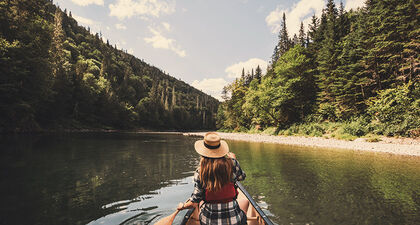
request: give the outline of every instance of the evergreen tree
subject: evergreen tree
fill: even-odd
[[[154,67],[122,51],[114,49],[109,43],[101,40],[100,34],[92,35],[90,31],[78,25],[76,20],[62,11],[48,0],[37,1],[29,0],[10,0],[0,4],[0,131],[14,131],[59,128],[90,127],[131,128],[139,127],[185,129],[214,128],[218,101]],[[196,96],[207,100],[200,115],[194,107]],[[170,100],[169,87],[173,87]],[[170,107],[171,111],[164,111]]]
[[[302,47],[305,47],[306,45],[306,36],[304,30],[303,22],[301,22],[299,31],[298,42]]]
[[[296,34],[295,33],[291,42],[291,46],[295,46],[295,45],[299,44],[299,40]]]
[[[276,57],[280,57],[283,54],[288,51],[291,46],[290,40],[288,34],[286,23],[286,17],[284,12],[283,14],[281,26],[281,27],[278,38],[279,38],[278,45],[278,56]]]
[[[338,12],[338,16],[337,27],[338,37],[341,38],[348,34],[350,25],[349,22],[346,11],[345,12],[344,6],[342,1],[341,0],[340,5]]]
[[[366,73],[364,73],[364,69],[360,62],[365,52],[363,44],[365,37],[365,30],[363,25],[364,15],[352,13],[349,19],[353,21],[349,34],[345,36],[339,44],[341,52],[338,57],[339,65],[336,71],[340,75],[336,81],[337,89],[336,100],[336,115],[342,119],[348,119],[352,116],[362,113],[366,108],[365,102],[370,96],[370,91],[368,87],[369,80]]]
[[[314,14],[311,18],[311,23],[309,24],[308,35],[311,41],[316,43],[319,42],[317,33],[319,25],[319,23],[317,18]],[[301,23],[302,25],[304,24],[302,23]]]
[[[261,81],[262,75],[262,71],[259,65],[258,65],[255,71],[255,75],[254,78],[259,81],[258,82],[259,84]]]
[[[271,67],[273,67],[273,66],[277,61],[279,57],[279,53],[278,46],[277,44],[274,49],[273,53],[271,57]]]
[[[289,39],[285,27],[285,17],[283,13],[282,28],[279,33],[279,40],[274,51],[271,64],[267,68],[267,75],[260,78],[260,67],[255,70],[254,78],[250,83],[245,79],[238,79],[229,87],[234,97],[223,104],[223,117],[226,123],[218,123],[227,128],[238,130],[247,129],[252,125],[286,127],[294,123],[300,123],[310,114],[316,112],[315,117],[306,118],[310,120],[318,118],[324,121],[347,121],[359,116],[358,122],[366,126],[371,117],[377,133],[391,135],[413,135],[412,129],[418,129],[419,114],[414,112],[420,111],[417,99],[420,88],[416,81],[420,80],[419,69],[419,36],[418,5],[412,0],[389,0],[383,1],[367,0],[365,7],[346,12],[341,2],[338,11],[333,0],[329,0],[319,19],[313,16],[306,35],[301,22],[298,38]],[[293,47],[289,48],[292,43],[299,43]],[[394,120],[387,115],[396,115]],[[289,44],[286,49],[284,42]],[[293,128],[299,129],[300,124]]]
[[[338,40],[336,28],[337,10],[333,0],[328,0],[327,5],[325,16],[326,20],[324,35],[324,39],[321,41],[322,45],[319,51],[317,59],[318,61],[318,72],[317,81],[319,89],[321,90],[318,95],[319,108],[319,112],[325,119],[336,120],[337,118],[335,101],[338,89],[337,82],[338,76],[336,69],[338,65],[337,54],[337,48]],[[323,25],[323,21],[321,21],[321,25]]]

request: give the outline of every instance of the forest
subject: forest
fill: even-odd
[[[78,25],[71,13],[56,6],[52,0],[7,0],[0,3],[0,132],[23,132],[53,130],[110,129],[154,129],[175,130],[210,129],[215,128],[215,117],[220,102],[212,97],[171,76],[159,69],[114,46],[99,33],[93,34],[90,29]]]
[[[287,19],[284,13],[276,45],[266,74],[261,74],[261,67],[251,71],[242,71],[241,77],[224,88],[223,93],[224,102],[219,106],[217,117],[217,126],[223,131],[248,132],[263,132],[271,134],[320,136],[351,140],[364,136],[370,136],[373,142],[378,135],[415,137],[420,136],[420,57],[420,3],[413,0],[367,0],[361,9],[346,11],[342,3],[337,7],[333,0],[328,0],[321,17],[313,16],[306,32],[302,22],[298,34],[291,37],[287,31]]]

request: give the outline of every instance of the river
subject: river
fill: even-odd
[[[8,225],[21,224],[37,224],[41,225],[58,224],[152,224],[160,218],[173,212],[177,203],[186,199],[192,191],[192,176],[199,159],[193,148],[193,144],[198,138],[172,134],[100,133],[66,133],[60,134],[18,135],[0,136],[1,181],[0,190],[2,202],[0,209],[0,224]],[[247,176],[243,184],[273,221],[278,224],[296,225],[319,224],[420,224],[420,158],[343,150],[295,147],[282,145],[233,141],[228,141],[231,151],[235,152],[240,163]]]

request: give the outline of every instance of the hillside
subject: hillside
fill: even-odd
[[[118,129],[146,128],[157,129],[206,129],[215,127],[215,115],[219,103],[216,99],[165,73],[161,70],[111,45],[108,40],[103,40],[100,34],[91,34],[90,30],[78,25],[77,21],[72,18],[71,12],[63,11],[48,0],[11,0],[0,3],[0,115],[0,131],[29,131],[51,129],[74,129],[95,128]]]
[[[420,27],[419,17],[420,3],[410,0],[366,1],[364,6],[357,9],[346,11],[342,3],[337,7],[334,0],[328,0],[320,16],[313,15],[306,31],[302,21],[298,34],[289,35],[286,22],[286,14],[283,14],[278,38],[267,73],[262,76],[260,67],[247,73],[243,70],[241,78],[236,80],[224,89],[226,101],[220,105],[218,115],[218,126],[226,131],[259,132],[264,128],[266,133],[289,135],[301,135],[320,136],[352,140],[365,135],[379,135],[416,137],[420,136]]]

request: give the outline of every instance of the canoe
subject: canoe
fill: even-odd
[[[247,225],[273,225],[272,222],[253,199],[251,195],[247,192],[243,185],[239,182],[237,182],[238,192],[239,192],[237,200],[240,205],[242,210],[247,213]],[[198,208],[190,208],[187,212],[183,218],[181,225],[200,225],[199,219],[199,212]]]

